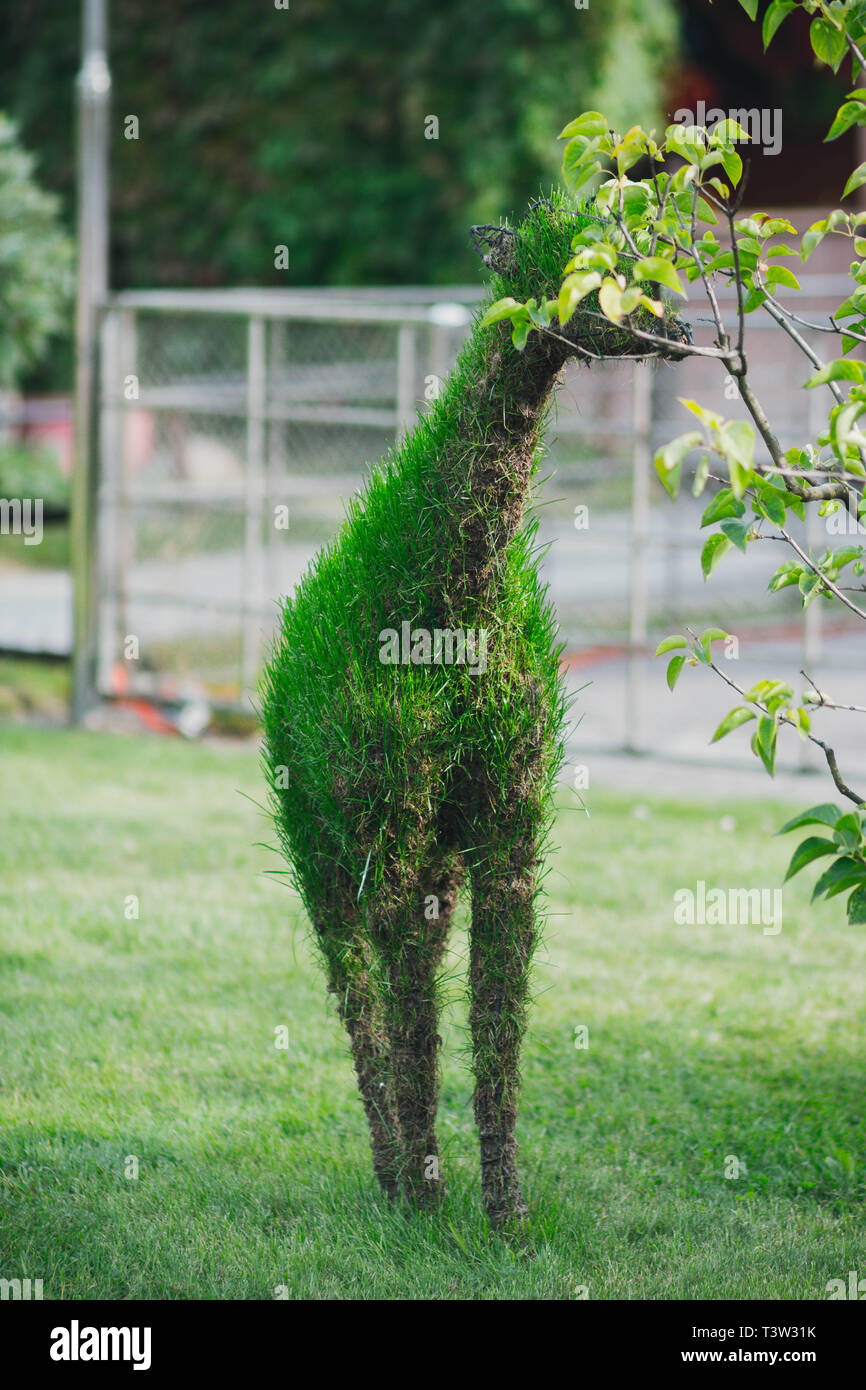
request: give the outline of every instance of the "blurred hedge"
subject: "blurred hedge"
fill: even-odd
[[[290,9],[233,0],[108,0],[112,76],[112,283],[116,287],[464,282],[478,273],[466,236],[468,224],[520,209],[558,170],[557,130],[580,109],[598,105],[628,125],[637,120],[661,122],[659,83],[676,47],[675,0],[606,0],[578,10],[571,0],[440,0],[427,4],[396,0],[290,0]],[[37,152],[42,183],[62,194],[71,218],[74,183],[74,79],[79,63],[79,6],[46,6],[39,0],[20,0],[5,16],[0,78],[4,108],[18,121],[24,142]],[[274,267],[276,245],[289,247],[289,272]],[[124,138],[124,117],[138,116],[139,140]],[[425,139],[425,116],[438,117],[439,139]]]

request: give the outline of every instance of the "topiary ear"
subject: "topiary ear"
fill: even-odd
[[[489,269],[502,274],[507,273],[513,263],[515,234],[510,228],[489,224],[471,226],[470,235],[476,251],[483,262]]]

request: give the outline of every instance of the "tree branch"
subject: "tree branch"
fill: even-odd
[[[815,735],[806,733],[807,739],[823,750],[832,779],[837,789],[841,794],[859,806],[866,804],[866,799],[849,787],[842,779],[834,750]],[[758,700],[749,700],[746,692],[710,659],[709,667],[748,704],[752,704],[764,714],[769,714],[765,704]],[[779,714],[780,721],[789,725],[799,731],[799,727],[791,717],[784,714]],[[695,637],[694,632],[687,628],[690,636]]]

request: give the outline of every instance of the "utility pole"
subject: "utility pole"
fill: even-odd
[[[97,418],[96,385],[99,313],[108,289],[108,124],[110,80],[106,48],[106,0],[83,0],[82,65],[77,80],[77,115],[78,119],[77,220],[78,264],[76,324],[75,438],[71,528],[71,563],[73,586],[73,647],[72,722],[81,722],[91,701],[95,684],[96,644],[96,544],[95,529]]]

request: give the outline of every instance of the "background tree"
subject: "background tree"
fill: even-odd
[[[117,288],[166,286],[448,283],[478,274],[465,227],[522,207],[556,172],[557,157],[549,132],[563,122],[576,97],[588,104],[604,100],[616,120],[627,124],[659,118],[661,77],[676,48],[675,0],[611,0],[579,10],[569,1],[503,0],[493,8],[464,0],[409,7],[401,0],[293,0],[289,10],[197,0],[110,0],[110,57],[113,78],[111,279]],[[74,79],[79,62],[79,9],[22,0],[5,18],[0,80],[8,105],[70,216],[74,192]],[[290,274],[274,268],[274,248],[289,247]],[[129,138],[128,115],[138,118],[138,138]]]
[[[66,313],[71,297],[73,248],[59,223],[59,200],[41,188],[34,177],[34,158],[17,142],[14,124],[5,116],[0,114],[0,390],[9,389],[23,372],[37,361],[52,333],[67,326]]]

